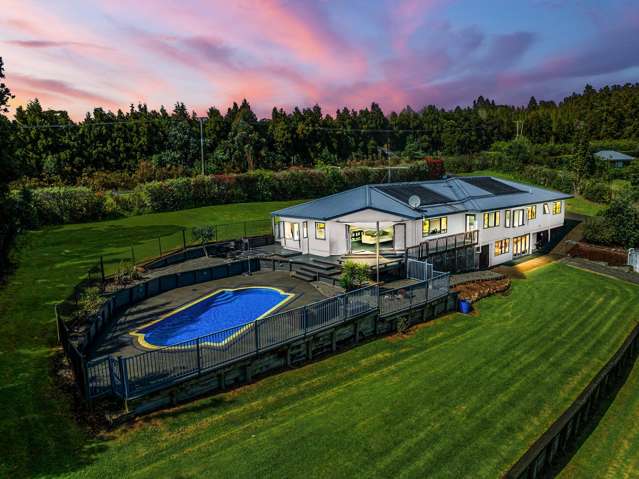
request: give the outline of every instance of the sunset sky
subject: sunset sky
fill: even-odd
[[[386,110],[435,104],[444,107],[469,104],[480,94],[500,102],[525,103],[532,94],[539,99],[559,99],[591,82],[594,86],[639,81],[639,2],[622,0],[590,1],[532,0],[427,0],[383,1],[365,0],[317,1],[93,0],[0,0],[0,55],[4,60],[8,84],[16,96],[13,107],[37,96],[46,107],[68,110],[77,120],[95,106],[126,109],[130,103],[146,102],[152,108],[181,101],[202,114],[211,104],[221,109],[246,97],[260,116],[269,115],[272,107],[310,106],[318,102],[327,114],[342,106],[359,108],[376,101]]]

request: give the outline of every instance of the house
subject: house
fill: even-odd
[[[616,151],[608,150],[601,150],[594,154],[596,158],[609,162],[613,167],[617,168],[621,168],[628,165],[634,158],[630,156]]]
[[[478,256],[478,266],[482,268],[499,264],[532,252],[549,241],[553,229],[561,227],[564,222],[565,202],[571,195],[505,180],[481,176],[470,176],[428,181],[366,185],[272,212],[275,237],[284,249],[323,257],[373,253],[379,245],[381,254],[405,254],[422,259],[430,255],[465,246]]]

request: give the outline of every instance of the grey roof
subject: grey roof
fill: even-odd
[[[630,156],[616,151],[610,150],[602,150],[595,153],[598,158],[609,161],[630,161],[634,159],[634,158]]]
[[[366,185],[272,212],[272,216],[278,216],[304,219],[329,220],[367,209],[371,209],[410,219],[439,216],[463,212],[481,212],[521,206],[571,198],[572,195],[506,180],[483,176],[455,177],[439,180],[371,185]],[[414,195],[420,196],[420,206],[416,208],[409,207],[408,198]]]

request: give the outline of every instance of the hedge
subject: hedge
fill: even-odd
[[[35,189],[24,188],[12,192],[15,214],[22,228],[34,228],[45,225],[92,221],[125,215],[179,210],[187,208],[238,202],[282,200],[318,197],[366,184],[384,182],[388,174],[387,169],[362,167],[342,168],[329,167],[320,169],[292,169],[279,172],[259,171],[242,174],[201,176],[155,181],[138,185],[133,192],[121,194],[114,192],[95,192],[85,187],[62,187]],[[441,161],[418,162],[405,169],[394,170],[392,181],[411,181],[431,179],[442,176]]]

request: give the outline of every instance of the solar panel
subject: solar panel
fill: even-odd
[[[468,177],[466,178],[458,178],[462,181],[497,196],[517,193],[521,193],[521,190],[502,182],[489,177]]]
[[[397,199],[402,202],[407,204],[410,197],[414,195],[420,197],[420,206],[444,203],[452,201],[451,199],[419,184],[399,184],[395,185],[385,185],[377,186],[376,188],[384,193]]]

